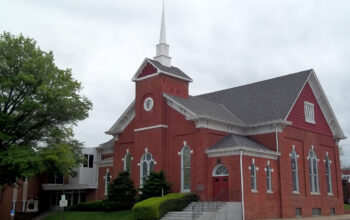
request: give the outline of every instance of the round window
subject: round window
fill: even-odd
[[[145,99],[144,104],[144,108],[146,111],[150,111],[153,107],[154,103],[153,99],[150,97],[149,97]]]

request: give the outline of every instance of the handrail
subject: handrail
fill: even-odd
[[[192,219],[194,219],[199,216],[204,212],[210,212],[217,211],[220,207],[222,202],[218,201],[198,201],[200,202],[196,202],[192,207]]]

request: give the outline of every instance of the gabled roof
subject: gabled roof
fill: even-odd
[[[196,96],[196,98],[199,98],[218,103],[223,105],[243,122],[247,124],[255,124],[269,121],[280,120],[284,120],[289,112],[311,73],[313,70],[308,70],[275,78],[241,86]]]
[[[185,107],[187,111],[192,112],[194,117],[194,113],[197,117],[202,116],[207,117],[221,121],[226,122],[232,123],[240,125],[243,125],[243,122],[242,122],[232,113],[223,105],[197,97],[189,96],[187,99],[175,96],[168,94],[164,94],[165,97],[174,101],[181,104],[184,109]]]
[[[133,77],[132,80],[135,81],[141,80],[147,78],[161,74],[167,75],[173,77],[181,79],[188,82],[192,82],[193,80],[180,69],[178,68],[173,66],[169,67],[163,65],[157,61],[152,59],[146,58],[145,59]],[[153,65],[157,70],[157,72],[153,74],[143,77],[138,78],[146,64],[149,63]]]
[[[241,126],[248,129],[254,127],[272,124],[284,126],[290,124],[287,120],[288,116],[305,85],[309,83],[315,95],[323,113],[333,134],[336,139],[342,139],[346,138],[342,131],[331,107],[313,70],[308,70],[270,79],[241,86],[214,92],[195,96],[191,96],[187,99],[177,97],[166,94],[164,96],[171,101],[180,107],[180,110],[184,109],[192,115],[184,115],[189,119],[197,119],[201,116],[210,119],[221,121],[234,126]],[[241,130],[239,133],[245,135],[254,133],[255,131],[249,132],[249,130]],[[221,130],[230,131],[221,126]]]
[[[97,150],[107,149],[115,147],[114,146],[114,138],[113,138],[108,141],[99,145],[97,148]]]
[[[128,107],[124,112],[113,125],[109,130],[104,133],[108,134],[113,135],[123,132],[123,131],[132,120],[134,119],[135,115],[135,99]]]

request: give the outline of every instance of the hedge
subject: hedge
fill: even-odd
[[[142,201],[134,205],[132,209],[133,220],[155,220],[159,219],[163,216],[170,211],[179,211],[186,207],[190,202],[199,200],[195,194],[176,193],[172,193],[166,195],[162,197],[153,197]]]

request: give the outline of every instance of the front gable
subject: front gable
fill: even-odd
[[[344,135],[342,130],[328,101],[328,100],[313,70],[303,88],[300,92],[285,120],[292,122],[292,126],[308,130],[327,135],[331,136],[337,140],[346,138]],[[305,121],[304,106],[305,101],[314,104],[314,110],[315,124],[309,123]]]
[[[329,136],[332,136],[332,132],[322,111],[312,90],[309,84],[310,83],[306,83],[298,98],[293,107],[287,119],[288,121],[293,122],[291,126],[311,131]],[[314,115],[315,123],[310,123],[305,120],[304,108],[305,102],[314,104]]]

